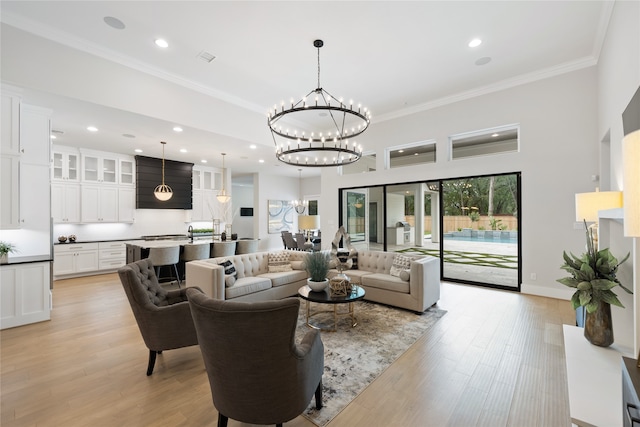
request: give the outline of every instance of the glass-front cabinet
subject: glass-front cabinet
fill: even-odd
[[[127,186],[135,184],[135,164],[133,159],[122,159],[122,157],[119,161],[119,184],[123,185],[127,185]]]
[[[118,172],[117,167],[118,163],[118,159],[114,157],[104,157],[100,155],[82,153],[82,182],[101,183],[109,183],[118,184]]]
[[[57,180],[65,180],[77,182],[79,179],[79,153],[66,152],[62,151],[53,151],[52,179]]]

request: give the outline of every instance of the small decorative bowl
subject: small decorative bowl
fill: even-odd
[[[61,243],[65,243],[67,241],[67,237],[65,236],[60,236],[59,235],[58,240]]]
[[[69,242],[76,242],[76,235],[69,235],[68,238]]]

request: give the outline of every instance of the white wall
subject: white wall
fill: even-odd
[[[574,195],[578,192],[593,191],[592,175],[598,173],[597,142],[596,68],[581,70],[426,111],[409,116],[374,124],[363,136],[362,142],[366,150],[375,150],[378,158],[377,172],[340,176],[322,170],[322,192],[328,195],[320,208],[323,230],[332,233],[338,225],[338,189],[381,184],[498,173],[522,172],[522,201],[523,291],[556,297],[569,298],[572,292],[555,280],[565,275],[561,269],[563,249],[578,251],[584,246],[582,231],[574,229]],[[520,152],[449,161],[448,135],[515,123],[520,125]],[[384,170],[384,147],[435,138],[437,146],[437,163]],[[535,273],[537,277],[535,281],[529,278]]]
[[[278,176],[269,176],[261,174],[256,176],[254,188],[254,225],[258,231],[258,238],[260,239],[259,248],[261,250],[283,249],[283,245],[280,233],[272,234],[268,234],[268,200],[293,200],[299,198],[298,192],[299,186],[299,182],[298,178],[294,178]],[[294,229],[297,229],[297,215],[294,210]]]
[[[240,208],[254,208],[254,191],[253,184],[249,185],[244,184],[240,185],[233,184],[232,196],[233,212],[238,212],[233,219],[232,232],[237,233],[239,238],[257,238],[257,234],[254,227],[255,208],[254,211],[254,216],[240,216],[239,211]]]
[[[597,86],[598,100],[598,140],[593,143],[595,149],[610,150],[610,156],[605,152],[601,153],[601,166],[603,171],[610,170],[610,190],[624,190],[622,183],[622,146],[623,130],[621,117],[631,98],[640,85],[640,27],[638,19],[640,15],[640,2],[616,1],[612,13],[598,64]],[[634,296],[630,296],[620,289],[614,289],[626,309],[612,307],[614,334],[617,343],[634,349],[636,355],[640,349],[640,243],[637,238],[624,237],[621,224],[615,221],[601,221],[601,227],[606,227],[602,234],[610,239],[604,243],[619,260],[631,250],[631,259],[620,267],[618,276],[623,283],[634,289]],[[597,143],[606,139],[610,141],[609,145]],[[609,156],[611,165],[602,164]]]

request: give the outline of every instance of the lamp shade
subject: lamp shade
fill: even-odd
[[[640,237],[640,130],[636,130],[623,138],[622,148],[623,154],[624,220],[624,236]]]
[[[607,209],[620,208],[622,205],[622,192],[616,191],[607,191],[603,192],[595,191],[597,192],[581,193],[575,194],[576,217],[576,221],[598,222],[598,211]]]
[[[320,219],[318,215],[300,215],[298,218],[298,228],[302,230],[314,230],[320,228]]]

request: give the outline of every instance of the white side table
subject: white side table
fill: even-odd
[[[604,348],[593,345],[586,340],[583,329],[569,325],[563,325],[565,351],[568,385],[571,421],[578,426],[586,426],[609,427],[622,426],[622,380],[621,359],[623,355],[631,357],[630,350],[616,345]]]

